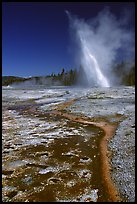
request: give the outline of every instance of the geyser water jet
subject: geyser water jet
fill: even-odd
[[[130,61],[134,55],[135,50],[134,47],[134,29],[129,29],[129,25],[122,24],[122,22],[128,22],[128,16],[122,16],[118,18],[111,13],[107,7],[89,20],[80,19],[72,14],[68,11],[65,11],[69,19],[70,27],[70,32],[72,39],[73,44],[72,45],[72,54],[75,58],[75,62],[77,67],[81,67],[82,71],[80,72],[79,83],[82,84],[86,84],[90,86],[107,87],[115,86],[119,84],[121,80],[118,74],[113,69],[115,65],[121,63],[121,61]],[[131,67],[128,67],[129,70]]]
[[[110,85],[107,79],[103,74],[95,57],[95,56],[92,55],[90,49],[89,51],[88,45],[85,39],[82,38],[80,34],[79,33],[79,37],[81,42],[81,49],[83,53],[83,59],[85,62],[85,66],[83,67],[85,71],[86,76],[88,81],[89,86],[92,79],[91,78],[92,72],[93,74],[92,68],[95,72],[94,73],[96,80],[97,84],[102,87],[110,87]]]

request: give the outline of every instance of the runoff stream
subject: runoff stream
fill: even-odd
[[[41,108],[45,103],[38,103],[32,98],[25,100],[9,99],[3,96],[3,113],[2,140],[3,144],[2,149],[2,198],[4,202],[54,202],[58,201],[71,202],[107,202],[112,201],[105,184],[103,176],[101,151],[100,150],[100,143],[105,134],[105,132],[100,128],[94,125],[79,122],[63,115],[67,113],[69,116],[69,111],[60,106],[57,110],[58,105],[53,105],[51,110],[45,110]]]

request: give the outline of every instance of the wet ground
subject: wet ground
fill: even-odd
[[[71,121],[60,116],[54,115],[52,113],[60,103],[67,101],[73,98],[77,98],[77,101],[69,108],[65,111],[85,115],[87,114],[96,120],[107,120],[111,122],[123,122],[115,114],[124,115],[121,108],[114,108],[115,101],[118,96],[117,92],[110,96],[110,92],[104,91],[100,93],[100,92],[96,90],[90,93],[90,89],[86,92],[78,89],[77,91],[65,89],[45,89],[36,90],[32,89],[28,90],[18,89],[3,89],[3,102],[2,106],[3,110],[2,115],[3,117],[2,130],[2,199],[6,202],[33,202],[72,201],[77,201],[81,202],[85,201],[100,202],[106,202],[110,199],[105,187],[100,166],[101,160],[99,146],[100,141],[104,134],[104,133],[101,129],[94,126],[84,125]],[[124,102],[132,107],[134,96],[130,98],[129,96],[133,95],[134,90],[129,89],[129,94],[126,95]],[[111,98],[105,103],[108,105],[110,101],[113,106],[109,112],[105,111],[106,106],[102,106],[100,110],[101,103],[101,99],[108,100],[108,96]],[[128,201],[128,199],[124,193],[122,199]],[[120,103],[124,104],[122,100],[118,99],[121,102],[117,103],[120,107]],[[83,103],[87,102],[85,107]],[[122,107],[126,110],[126,106]],[[132,153],[134,156],[134,151]]]

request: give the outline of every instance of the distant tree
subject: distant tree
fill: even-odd
[[[126,85],[130,86],[135,85],[135,65],[133,65],[130,69],[129,73],[124,75],[123,74],[122,82],[125,86]]]
[[[17,83],[22,82],[27,80],[29,79],[21,77],[9,76],[3,76],[2,79],[2,86],[6,86],[16,82]]]
[[[65,69],[63,67],[61,74],[62,75],[64,75],[65,71]]]
[[[135,64],[130,65],[126,62],[121,61],[123,62],[116,64],[114,68],[113,67],[113,72],[115,75],[115,76],[119,78],[121,86],[122,85],[126,85],[130,86],[131,85],[135,85]]]
[[[80,66],[77,74],[77,82],[78,84],[86,86],[88,83],[87,77],[85,73],[84,68],[81,64]]]

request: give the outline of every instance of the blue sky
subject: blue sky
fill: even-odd
[[[128,9],[130,17],[131,22],[129,24],[130,28],[134,23],[134,3],[122,3],[117,2],[113,3],[103,3],[95,2],[97,3],[89,2],[66,2],[68,3],[62,2],[59,3],[53,2],[4,2],[2,4],[2,75],[23,76],[23,77],[32,76],[38,76],[47,75],[53,73],[60,73],[63,67],[67,70],[75,68],[74,60],[71,54],[70,49],[70,43],[69,22],[65,10],[67,10],[81,18],[89,19],[97,15],[104,7],[109,6],[110,10],[114,15],[119,16],[124,9]]]

